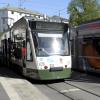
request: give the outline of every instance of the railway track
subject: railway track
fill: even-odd
[[[84,88],[79,87],[70,83],[66,81],[67,82],[63,82],[74,87],[81,90],[91,94],[96,96],[99,97],[100,97],[100,95],[97,94],[92,92],[92,91],[87,90]]]
[[[100,100],[100,95],[94,93],[83,88],[81,88],[66,81],[63,82],[50,84],[45,85],[48,87],[49,87],[49,88],[54,90],[55,91],[56,91],[66,97],[70,99],[71,100],[90,100],[88,99],[93,100]]]
[[[66,97],[70,99],[71,100],[75,100],[71,97],[66,95],[62,92],[55,88],[49,85],[46,86],[56,91]]]

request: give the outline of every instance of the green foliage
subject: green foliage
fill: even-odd
[[[69,20],[72,25],[78,25],[84,22],[95,19],[100,18],[100,6],[97,0],[71,0],[71,1],[68,7],[68,12],[70,15],[70,16]]]

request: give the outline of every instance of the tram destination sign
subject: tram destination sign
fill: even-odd
[[[62,23],[50,22],[36,21],[30,21],[29,24],[31,28],[31,29],[38,30],[56,30],[63,31],[64,29],[64,23]]]

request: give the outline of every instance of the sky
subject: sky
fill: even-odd
[[[21,6],[23,8],[29,9],[35,11],[37,11],[41,13],[46,14],[49,16],[54,16],[55,15],[59,16],[60,14],[61,17],[68,18],[69,17],[67,12],[67,8],[69,3],[71,0],[0,0],[0,7],[6,6],[8,4],[13,7],[20,7]]]

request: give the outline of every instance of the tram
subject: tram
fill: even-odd
[[[32,17],[23,17],[16,22],[14,24],[9,31],[4,33],[1,38],[0,41],[1,42],[2,54],[3,63],[5,63],[9,66],[13,65],[12,67],[16,70],[20,71],[21,73],[27,77],[28,77],[39,80],[47,80],[64,79],[70,77],[71,73],[71,58],[70,53],[69,38],[68,23],[53,21],[44,20],[40,19],[36,19]]]
[[[72,69],[74,70],[83,71],[87,73],[96,73],[100,74],[100,19],[96,19],[98,20],[94,20],[80,25],[75,28],[72,29],[71,36],[71,42],[72,40],[71,44],[72,60]]]

